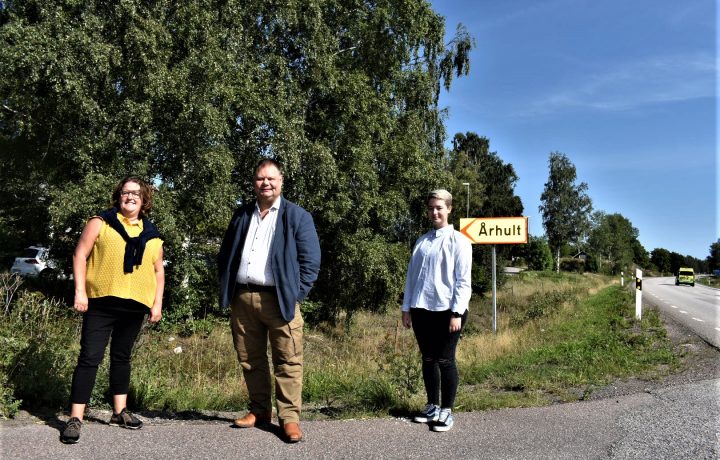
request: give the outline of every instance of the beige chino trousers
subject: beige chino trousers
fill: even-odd
[[[275,386],[278,418],[284,423],[299,422],[302,402],[303,356],[303,320],[301,316],[299,304],[296,304],[295,318],[289,324],[282,316],[276,294],[271,292],[253,292],[237,289],[231,305],[231,327],[234,345],[244,376],[250,399],[249,412],[262,416],[272,413],[272,386],[267,349],[268,339],[270,344]]]

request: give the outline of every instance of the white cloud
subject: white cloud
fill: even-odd
[[[715,77],[719,64],[715,57],[705,53],[698,53],[691,55],[654,57],[639,61],[625,62],[609,69],[604,69],[592,75],[575,74],[574,83],[538,98],[522,111],[522,115],[530,115],[534,116],[581,109],[604,111],[625,111],[649,105],[711,97],[715,96]]]
[[[523,21],[534,18],[543,17],[550,15],[559,10],[565,9],[578,2],[575,0],[548,0],[544,1],[535,0],[527,2],[517,2],[499,3],[495,5],[498,9],[496,14],[482,15],[475,16],[475,21],[470,23],[478,29],[483,29],[504,28],[523,23]],[[469,18],[472,22],[472,17]]]

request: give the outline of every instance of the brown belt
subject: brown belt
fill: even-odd
[[[249,292],[267,292],[276,293],[276,286],[270,286],[260,285],[248,283],[236,283],[237,289]]]

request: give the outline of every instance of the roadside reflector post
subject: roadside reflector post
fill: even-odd
[[[635,312],[635,316],[637,320],[641,320],[642,314],[642,272],[640,269],[636,269],[636,283]]]
[[[621,287],[624,287],[624,272],[621,271],[621,277],[620,279],[621,283]]]

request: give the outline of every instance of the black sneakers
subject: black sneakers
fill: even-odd
[[[66,425],[61,434],[61,442],[68,444],[73,444],[78,442],[80,435],[80,431],[82,426],[82,422],[76,417],[71,417],[66,424]]]
[[[118,426],[123,427],[129,429],[139,429],[143,426],[143,422],[138,419],[131,413],[126,410],[128,409],[124,409],[118,414],[113,413],[110,419],[109,425],[114,426]]]
[[[428,403],[422,411],[412,419],[415,423],[430,423],[438,421],[440,414],[440,409],[436,404]]]
[[[124,409],[118,414],[113,413],[108,424],[114,426],[118,426],[130,429],[139,429],[143,426],[143,422],[138,419],[132,414],[125,409]],[[61,442],[68,444],[73,444],[78,442],[82,425],[82,421],[76,417],[71,417],[67,422],[60,436]]]

